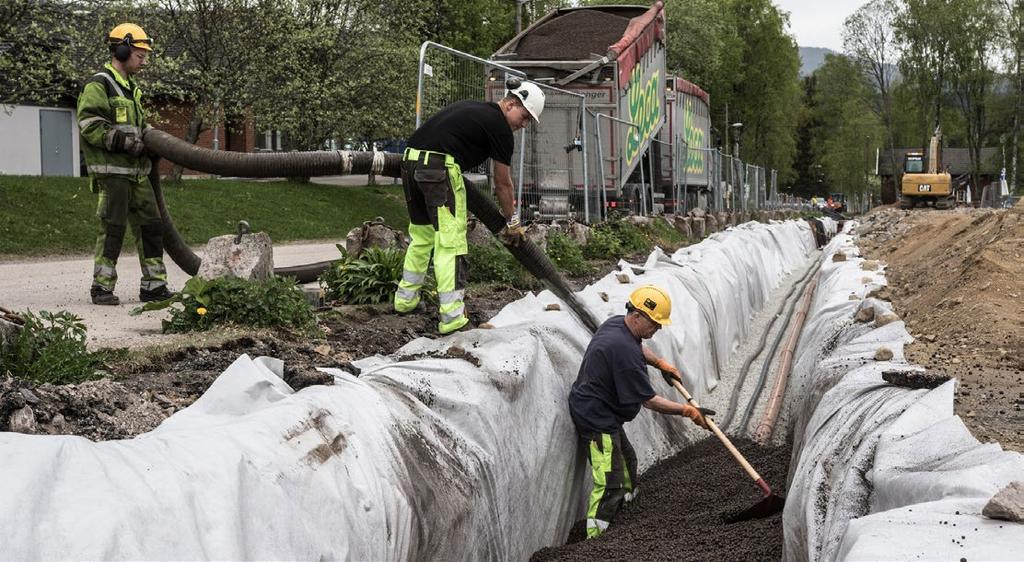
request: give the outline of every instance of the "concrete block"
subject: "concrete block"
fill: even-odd
[[[250,280],[262,280],[270,277],[274,268],[271,238],[265,232],[242,234],[240,242],[236,244],[237,235],[226,235],[213,238],[208,241],[198,276],[208,280],[223,277],[234,277]]]
[[[408,245],[408,240],[404,232],[389,227],[380,216],[371,221],[364,222],[362,226],[350,230],[346,237],[345,245],[346,251],[350,256],[359,256],[365,248],[384,248],[393,247],[404,250]]]

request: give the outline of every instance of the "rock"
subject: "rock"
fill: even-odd
[[[349,231],[346,237],[345,246],[346,252],[351,256],[358,256],[368,247],[382,248],[395,247],[403,250],[409,245],[404,233],[386,225],[382,217],[378,217],[371,221],[364,222],[362,226]]]
[[[892,351],[886,347],[880,347],[876,352],[874,356],[874,360],[879,361],[888,361],[892,359],[894,355]]]
[[[617,279],[619,283],[626,284],[630,283],[631,279],[628,274],[622,273],[617,273],[616,275],[616,279]]]
[[[525,232],[526,238],[533,242],[542,252],[546,251],[547,239],[548,231],[552,229],[548,224],[533,223],[526,227]]]
[[[848,298],[849,301],[852,301],[859,300],[859,297],[855,294],[851,294]]]
[[[867,296],[870,298],[875,298],[881,300],[891,301],[891,294],[887,286],[883,286],[870,291]]]
[[[1017,522],[1024,522],[1024,481],[1014,481],[1005,487],[992,497],[982,510],[982,514],[988,518],[1007,520]]]
[[[12,432],[28,434],[35,434],[39,433],[39,427],[36,421],[34,413],[30,405],[26,405],[21,408],[12,412],[8,420],[8,431]]]
[[[841,252],[838,252],[833,255],[832,260],[834,262],[843,262],[847,261],[847,257],[845,253]]]
[[[877,271],[879,268],[879,262],[876,260],[865,260],[861,265],[861,269],[867,271]]]
[[[582,246],[589,242],[591,235],[591,231],[590,227],[582,223],[571,221],[563,227],[564,234],[577,245]]]
[[[862,277],[861,279],[861,283],[864,284],[869,284],[873,282],[873,278],[869,277]]]
[[[924,337],[922,338],[930,343],[934,343],[936,340],[936,336],[931,334],[930,334],[922,336]]]
[[[242,234],[240,243],[235,243],[237,235],[219,236],[208,240],[200,268],[197,275],[208,280],[226,277],[234,277],[247,280],[264,280],[271,276],[274,269],[271,238],[264,232]]]
[[[687,217],[675,216],[673,220],[673,225],[678,232],[688,239],[692,238],[691,220]]]
[[[322,356],[330,356],[332,352],[332,347],[328,344],[322,344],[314,347],[313,349],[316,353]]]
[[[917,389],[932,389],[941,385],[950,380],[950,376],[928,372],[914,371],[882,371],[882,379],[894,385]]]
[[[702,218],[707,215],[706,211],[700,207],[696,207],[691,209],[688,214],[693,217],[698,218]]]
[[[878,327],[884,326],[893,322],[899,320],[899,318],[896,314],[892,313],[886,313],[875,317],[875,325]]]
[[[468,221],[467,228],[467,240],[468,244],[476,246],[486,246],[494,244],[495,238],[485,225],[476,218],[473,218]]]
[[[39,403],[39,399],[30,389],[22,388],[18,390],[22,396],[27,404],[32,405]]]
[[[607,293],[605,292],[599,292],[598,295],[604,302],[608,302],[609,301],[609,297]]]
[[[636,215],[630,215],[625,219],[627,223],[632,224],[636,226],[645,227],[650,225],[651,220],[647,217]]]
[[[707,233],[706,230],[706,222],[703,216],[701,217],[694,217],[691,219],[692,231],[693,237],[697,239],[704,239]]]
[[[714,214],[708,214],[705,218],[706,231],[709,235],[716,232],[720,231],[720,226],[718,221]]]
[[[494,326],[488,322],[484,322],[479,325],[478,328],[483,329],[494,329]]]
[[[552,304],[548,304],[545,308],[545,311],[557,311],[561,310],[561,308],[559,304],[555,303],[550,303]]]
[[[447,351],[447,355],[451,357],[458,358],[465,357],[467,353],[465,349],[460,346],[454,345],[449,347]]]
[[[873,305],[865,301],[857,311],[854,318],[855,322],[869,322],[873,320],[875,315]]]

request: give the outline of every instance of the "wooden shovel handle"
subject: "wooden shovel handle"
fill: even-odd
[[[704,418],[709,427],[732,455],[752,479],[756,482],[763,481],[758,473],[735,447],[728,438],[712,420],[705,416]],[[683,396],[690,405],[699,408],[699,405],[691,396],[678,380],[673,379],[672,383],[675,387]]]

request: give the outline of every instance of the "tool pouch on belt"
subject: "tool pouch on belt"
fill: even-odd
[[[465,203],[465,188],[461,180],[461,174],[457,168],[452,175],[447,167],[437,168],[420,167],[414,171],[414,179],[422,193],[434,226],[438,233],[438,240],[441,246],[453,249],[457,255],[468,254],[468,246],[466,241],[467,219]]]

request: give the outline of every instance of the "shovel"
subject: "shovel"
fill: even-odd
[[[735,447],[728,438],[710,418],[705,417],[706,423],[759,488],[763,495],[763,499],[745,510],[726,518],[726,523],[732,523],[768,517],[783,510],[785,503],[785,499],[773,493],[770,487],[758,473]],[[700,407],[678,380],[672,378],[671,382],[691,406]]]

